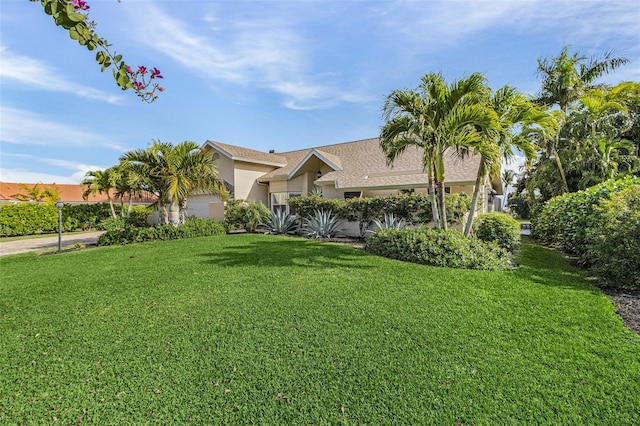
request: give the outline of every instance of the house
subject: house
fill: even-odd
[[[402,193],[428,193],[428,180],[422,166],[422,151],[416,147],[409,147],[394,163],[392,167],[387,165],[386,158],[379,145],[379,138],[363,140],[285,152],[264,152],[208,140],[201,147],[216,162],[220,177],[228,188],[233,199],[253,200],[265,203],[272,211],[281,210],[289,212],[288,199],[321,191],[324,197],[346,199],[354,197],[370,197]],[[449,193],[473,193],[479,162],[478,155],[462,159],[450,150],[445,156],[445,168],[446,172],[445,191]],[[211,195],[197,194],[188,198],[188,215],[221,219],[224,215],[224,206],[221,200]],[[494,211],[494,195],[502,194],[502,185],[499,178],[485,183],[482,192],[484,203],[482,211]]]
[[[58,194],[60,199],[66,204],[88,204],[108,202],[107,194],[89,194],[86,200],[82,197],[86,187],[79,184],[52,184],[14,183],[0,182],[0,204],[21,202],[27,200],[30,195],[28,190],[37,186],[39,192],[49,189]],[[152,194],[144,192],[141,196],[134,196],[131,203],[135,205],[141,204],[148,205],[156,202],[156,196]],[[122,201],[119,197],[112,196],[114,204],[118,204],[122,202],[127,204],[129,201],[127,196]]]

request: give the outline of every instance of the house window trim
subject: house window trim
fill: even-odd
[[[300,191],[296,191],[288,192],[282,191],[280,192],[273,192],[269,193],[269,209],[273,212],[283,209],[281,208],[275,209],[276,206],[284,206],[285,214],[291,214],[291,209],[289,205],[288,200],[291,198],[302,196],[302,194]],[[274,196],[277,194],[285,194],[285,204],[274,204]]]

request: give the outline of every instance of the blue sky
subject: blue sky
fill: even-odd
[[[188,139],[201,144],[208,139],[265,151],[272,149],[283,151],[376,137],[383,122],[380,111],[386,95],[395,89],[415,88],[423,74],[440,71],[448,81],[482,71],[494,90],[508,83],[534,96],[540,84],[535,72],[537,58],[557,55],[565,44],[590,57],[612,49],[632,62],[604,79],[610,83],[640,79],[640,2],[634,1],[294,1],[188,1],[88,0],[92,19],[98,23],[97,30],[131,66],[158,67],[163,73],[166,90],[154,104],[142,103],[132,91],[121,92],[109,72],[101,73],[92,53],[77,44],[45,14],[39,4],[23,0],[1,0],[0,11],[0,180],[10,182],[79,183],[87,171],[113,166],[124,151],[146,147],[154,140],[178,143]]]

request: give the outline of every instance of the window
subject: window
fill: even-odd
[[[212,154],[212,160],[215,161],[219,159],[220,158],[220,154],[216,152]]]
[[[361,192],[357,191],[355,192],[345,192],[344,195],[344,199],[347,200],[353,198],[358,198],[361,196]]]
[[[280,192],[278,193],[271,193],[271,199],[270,197],[271,205],[271,210],[274,212],[282,211],[286,214],[293,213],[290,208],[288,204],[288,199],[291,198],[301,196],[301,193],[294,193]]]

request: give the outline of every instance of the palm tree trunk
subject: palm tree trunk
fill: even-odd
[[[448,228],[445,200],[445,185],[443,181],[438,182],[439,188],[439,199],[440,207],[441,215],[440,213],[441,229],[446,231]]]
[[[169,223],[177,227],[180,223],[180,212],[179,203],[177,202],[172,201],[170,204],[169,213]]]
[[[132,196],[130,192],[129,194],[128,207],[126,217],[129,218],[130,216],[131,211],[132,207]]]
[[[440,229],[440,224],[438,208],[438,203],[436,197],[436,191],[435,180],[431,174],[428,178],[429,182],[429,187],[430,197],[432,212],[432,219],[434,223],[436,229]]]
[[[479,197],[481,183],[484,177],[482,171],[479,169],[476,180],[474,190],[471,206],[468,217],[466,225],[464,231],[464,235],[469,235],[471,231],[475,215],[477,208],[477,204]]]
[[[563,190],[564,194],[569,192],[568,184],[567,182],[565,173],[558,153],[555,147],[552,151],[561,176],[563,186]]]
[[[110,211],[111,211],[112,217],[113,218],[115,219],[117,216],[113,205],[113,201],[110,197],[109,199]]]

